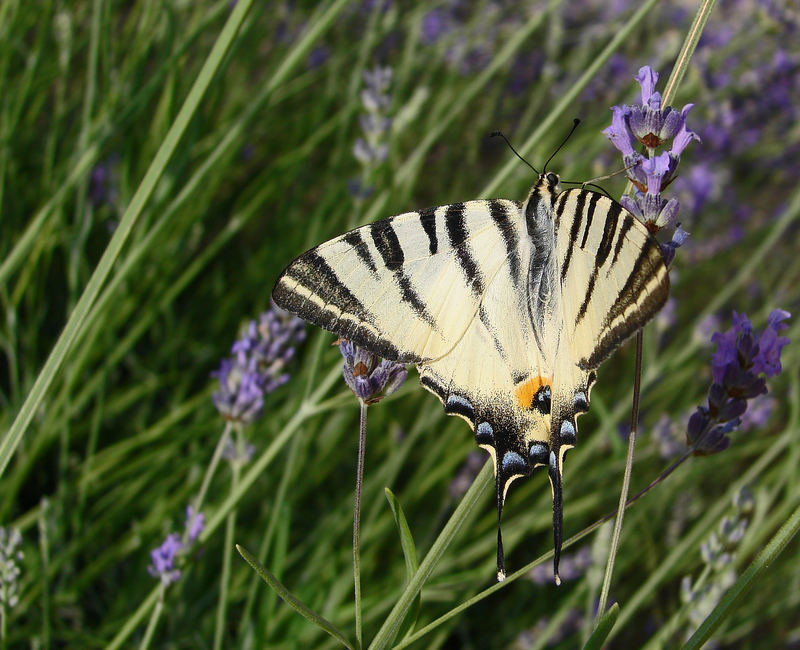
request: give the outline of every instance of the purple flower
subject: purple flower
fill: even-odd
[[[437,8],[430,11],[423,17],[421,27],[421,40],[424,45],[433,45],[440,37],[451,29],[452,25],[452,21],[442,8]]]
[[[175,566],[175,560],[178,553],[183,547],[179,535],[175,533],[168,535],[164,542],[150,553],[152,563],[148,568],[149,574],[154,577],[160,578],[161,582],[166,586],[176,581],[180,578],[181,573]]]
[[[382,359],[376,355],[361,348],[350,341],[342,340],[339,343],[340,352],[344,358],[343,375],[346,384],[359,399],[368,404],[374,403],[397,390],[404,382],[407,377],[407,369],[401,364]]]
[[[650,232],[656,233],[665,226],[675,226],[680,205],[677,198],[665,198],[661,194],[675,178],[681,154],[691,140],[700,138],[686,127],[686,118],[693,105],[688,103],[680,112],[670,107],[662,108],[660,93],[655,90],[659,75],[648,66],[643,66],[635,77],[641,88],[642,105],[612,106],[612,124],[603,131],[622,155],[628,177],[635,187],[634,195],[623,196],[620,201],[623,207],[645,224]],[[672,263],[676,251],[686,240],[688,233],[678,228],[670,241],[661,246],[668,265]],[[654,150],[674,138],[671,149],[658,153]],[[647,147],[647,157],[634,150],[638,141]]]
[[[676,250],[683,245],[689,236],[688,232],[677,226],[670,241],[662,244],[661,245],[662,252],[667,266],[670,266],[674,258]]]
[[[322,66],[330,57],[330,49],[323,45],[318,45],[312,49],[312,50],[308,57],[307,64],[309,69],[314,69]]]
[[[779,336],[778,332],[789,326],[784,321],[791,316],[787,311],[776,309],[769,315],[767,327],[760,336],[754,332],[750,321],[746,315],[733,312],[733,326],[726,332],[715,332],[710,339],[718,346],[712,357],[712,372],[713,382],[708,392],[707,406],[699,406],[689,419],[687,430],[687,441],[694,453],[700,455],[716,453],[725,449],[730,445],[729,433],[739,428],[749,401],[767,392],[765,379],[759,375],[773,376],[781,371],[780,356],[782,348],[789,342],[788,338]]]
[[[88,194],[93,207],[98,208],[104,205],[114,206],[119,196],[119,176],[118,172],[119,160],[119,154],[112,154],[108,159],[95,165],[90,172]]]
[[[642,92],[642,105],[630,106],[626,121],[628,127],[635,138],[651,150],[659,146],[665,142],[675,137],[678,132],[685,129],[685,118],[692,105],[688,105],[679,113],[671,107],[661,108],[661,95],[654,90],[658,79],[658,74],[647,65],[639,69],[639,74],[634,77],[640,84]]]
[[[635,152],[635,148],[636,140],[628,126],[628,118],[630,114],[630,106],[611,106],[612,114],[612,124],[603,131],[603,132],[620,152],[625,156],[632,156]]]
[[[387,159],[389,151],[388,139],[390,134],[391,120],[387,114],[392,100],[388,91],[391,84],[393,73],[391,68],[384,68],[377,66],[372,69],[363,71],[364,87],[360,95],[362,105],[366,112],[360,116],[359,121],[362,129],[363,137],[358,137],[354,143],[353,152],[354,156],[366,170],[371,170]]]
[[[189,541],[194,542],[202,532],[205,526],[205,518],[202,512],[195,513],[194,509],[190,504],[186,510],[186,518],[185,527],[188,533],[188,537]]]
[[[255,453],[257,447],[243,439],[239,442],[235,442],[229,436],[223,445],[222,457],[231,462],[243,465],[250,461]]]
[[[303,321],[272,304],[269,310],[261,314],[258,321],[250,321],[243,337],[234,343],[231,350],[233,357],[222,359],[219,370],[210,374],[219,379],[219,390],[212,395],[215,406],[226,419],[247,423],[251,422],[261,415],[264,403],[264,396],[285,384],[289,379],[289,374],[283,371],[295,353],[295,345],[305,339],[305,330]]]

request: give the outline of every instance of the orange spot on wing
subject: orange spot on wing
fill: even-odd
[[[548,377],[532,376],[515,386],[515,392],[519,406],[523,409],[527,409],[531,408],[532,402],[536,394],[541,387],[547,385],[551,385],[551,381]]]

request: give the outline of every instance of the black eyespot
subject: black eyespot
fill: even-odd
[[[558,185],[559,181],[559,179],[558,175],[552,172],[550,172],[546,174],[546,179],[548,183],[550,186],[554,186]]]
[[[549,385],[542,385],[535,395],[531,406],[544,415],[550,414],[551,408],[551,389]]]
[[[547,465],[549,460],[549,448],[547,443],[539,442],[534,442],[531,446],[529,452],[529,457],[531,464],[535,466],[540,464],[543,465]]]

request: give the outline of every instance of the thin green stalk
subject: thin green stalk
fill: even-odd
[[[636,335],[636,353],[634,378],[633,401],[624,475],[610,546],[609,552],[599,599],[599,603],[596,618],[596,625],[599,625],[605,615],[607,602],[615,560],[619,545],[624,515],[628,498],[638,424],[641,379],[643,335],[641,329]]]
[[[235,7],[223,28],[169,131],[164,139],[112,237],[69,319],[10,428],[0,443],[0,476],[2,475],[47,391],[71,349],[75,340],[87,324],[86,317],[138,219],[174,153],[190,121],[197,111],[204,95],[236,37],[239,28],[253,0],[241,0]]]
[[[237,509],[232,509],[227,518],[226,523],[225,539],[223,549],[223,557],[221,581],[216,618],[214,641],[214,650],[222,650],[224,634],[226,623],[226,615],[231,569],[232,556],[234,547],[234,540]],[[232,471],[231,492],[235,492],[240,478],[241,468],[238,460],[234,460],[231,464]],[[243,445],[241,436],[237,436],[237,445],[240,452]]]
[[[50,552],[48,519],[50,515],[50,508],[49,501],[45,498],[40,501],[39,515],[37,523],[38,527],[41,564],[40,572],[41,576],[41,597],[42,621],[41,646],[43,650],[49,650],[51,641],[50,616],[51,612],[49,572],[50,568]]]
[[[145,633],[139,646],[139,650],[146,650],[150,645],[156,628],[164,608],[164,598],[166,587],[162,581],[158,586],[159,591],[155,607],[152,609],[151,614]]]
[[[222,434],[216,446],[210,462],[207,468],[202,481],[200,489],[193,505],[195,514],[200,512],[211,481],[222,456],[222,453],[229,438],[234,425],[231,421],[227,420]],[[188,534],[188,528],[184,535]]]
[[[356,484],[354,504],[353,535],[353,561],[355,608],[356,642],[358,648],[362,648],[362,621],[361,598],[360,563],[360,527],[361,503],[366,437],[367,404],[363,400],[359,400],[360,406],[360,420],[357,465]]]

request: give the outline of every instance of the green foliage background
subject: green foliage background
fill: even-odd
[[[533,163],[541,166],[578,115],[584,122],[552,165],[567,179],[589,179],[617,170],[621,162],[600,130],[610,123],[609,105],[639,100],[632,74],[649,64],[667,79],[697,9],[692,3],[532,2],[521,8],[498,2],[460,3],[451,28],[430,44],[422,34],[431,3],[285,2],[87,1],[30,3],[8,0],[0,4],[0,432],[0,524],[21,529],[25,541],[19,604],[7,613],[7,647],[127,647],[144,641],[153,647],[211,647],[216,631],[223,647],[335,647],[338,643],[281,602],[238,555],[233,556],[223,625],[217,620],[226,516],[236,512],[234,537],[305,604],[353,637],[351,526],[358,406],[338,378],[340,359],[331,335],[311,328],[288,385],[268,397],[264,417],[245,432],[258,451],[235,484],[223,462],[206,497],[207,528],[177,583],[168,589],[151,637],[144,634],[158,599],[157,581],[148,575],[149,551],[183,524],[184,508],[197,493],[224,424],[211,403],[214,370],[245,322],[267,306],[279,271],[301,251],[358,223],[425,206],[491,196],[523,199],[534,179],[489,131],[501,128]],[[711,314],[727,329],[731,310],[746,311],[760,329],[775,306],[797,313],[800,293],[797,226],[800,123],[770,105],[763,65],[783,53],[793,62],[784,89],[797,102],[798,16],[790,3],[739,2],[715,8],[673,104],[696,103],[689,122],[702,138],[683,155],[682,176],[701,163],[711,169],[709,201],[695,214],[690,186],[675,182],[691,242],[679,252],[673,273],[674,319],[660,319],[646,330],[641,439],[633,472],[633,492],[647,485],[667,464],[651,431],[663,413],[673,419],[678,443],[690,411],[706,397],[712,348],[699,327]],[[700,545],[731,509],[731,498],[745,482],[757,497],[755,515],[732,561],[740,575],[795,510],[800,499],[797,351],[794,343],[784,350],[784,373],[769,382],[775,409],[766,426],[734,434],[731,449],[713,457],[693,457],[627,513],[610,594],[621,605],[609,647],[674,646],[694,631],[679,595],[681,577],[703,572]],[[374,638],[407,581],[400,539],[384,486],[398,496],[421,560],[461,500],[450,488],[475,445],[463,421],[445,417],[436,398],[420,388],[413,373],[403,389],[369,411],[362,539],[365,640]],[[413,647],[578,647],[591,632],[610,533],[605,526],[585,539],[595,561],[584,575],[557,588],[520,578],[430,629]],[[580,444],[565,464],[565,532],[575,534],[617,506],[626,446],[618,431],[631,406],[633,351],[629,345],[602,368],[589,415],[580,420]],[[493,584],[496,516],[485,470],[474,489],[475,504],[423,588],[416,631]],[[799,572],[794,540],[723,620],[714,637],[724,646],[775,647],[798,642]],[[551,548],[550,491],[542,474],[512,489],[504,514],[507,562],[511,571],[536,561]],[[377,65],[393,68],[387,161],[365,172],[352,153],[360,128],[362,72]],[[715,149],[702,127],[723,129],[748,145]],[[108,173],[111,193],[98,203],[92,174]],[[208,83],[195,107],[180,113],[197,78]],[[372,190],[361,200],[347,190],[353,178]],[[623,193],[624,179],[603,183],[613,197]],[[731,77],[723,86],[708,80],[722,71]],[[720,119],[725,106],[733,110],[733,123]]]

